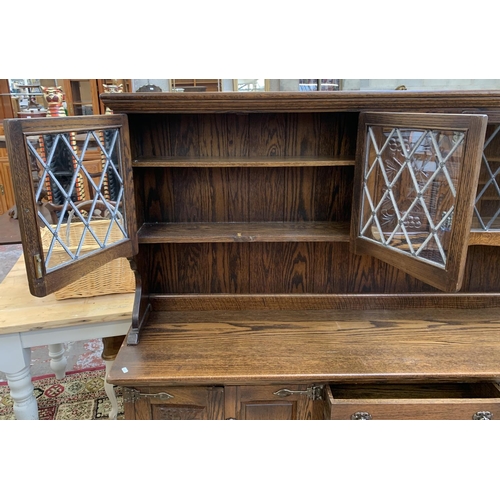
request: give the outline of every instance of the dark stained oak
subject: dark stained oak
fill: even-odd
[[[492,419],[500,419],[500,391],[497,385],[492,383],[443,383],[439,384],[370,384],[354,385],[333,384],[325,388],[325,419],[351,419],[360,413],[368,414],[372,420],[393,420],[397,419],[420,420],[472,420],[477,413],[486,411],[492,414]]]
[[[500,379],[500,245],[496,231],[479,231],[470,217],[476,191],[488,183],[488,175],[478,169],[484,130],[490,133],[500,120],[500,91],[385,92],[367,92],[194,93],[104,94],[100,98],[114,113],[106,124],[123,126],[122,152],[126,167],[127,214],[132,216],[131,240],[125,246],[77,263],[75,270],[81,274],[126,250],[137,281],[132,327],[124,345],[107,344],[105,355],[110,360],[118,352],[108,380],[124,387],[126,419],[289,419],[348,418],[357,411],[369,411],[376,418],[471,418],[476,411],[500,411],[498,392],[490,382]],[[464,155],[463,181],[458,188],[450,249],[453,254],[451,273],[439,273],[433,265],[420,266],[398,254],[387,259],[387,251],[355,241],[360,209],[365,112],[378,124],[385,123],[390,112],[392,126],[466,130],[469,142]],[[38,134],[38,124],[51,131],[86,130],[96,117],[74,120],[27,120],[10,124],[20,134]],[[33,267],[31,246],[38,244],[38,235],[27,223],[33,214],[20,216],[28,266]],[[25,143],[9,132],[14,166],[19,169]],[[30,202],[29,173],[17,172],[17,191]],[[480,206],[487,213],[494,213],[497,201],[490,189]],[[486,152],[492,163],[499,157],[500,144],[493,141]],[[49,281],[37,291],[47,292],[58,283]],[[54,274],[54,280],[71,280],[69,273]],[[281,388],[291,391],[287,398],[276,394]],[[167,400],[157,396],[162,392],[170,394]],[[436,198],[450,196],[439,191]]]
[[[312,166],[316,167],[327,166],[353,166],[355,161],[354,156],[350,157],[343,157],[287,156],[237,157],[222,157],[218,158],[210,157],[200,157],[196,158],[171,156],[172,157],[155,157],[141,158],[134,160],[133,167],[156,167],[160,168],[167,167],[187,168],[192,167],[227,167],[271,167],[275,166],[290,167],[295,167]]]
[[[216,311],[152,312],[138,345],[121,347],[110,374],[113,383],[121,385],[205,385],[209,384],[256,385],[286,381],[295,383],[421,381],[494,380],[500,377],[498,332],[500,327],[500,310],[496,308],[476,310],[436,309],[427,308],[422,310],[310,311]]]
[[[133,93],[111,94],[101,94],[100,99],[115,112],[136,113],[230,113],[241,113],[246,114],[260,112],[332,112],[374,110],[390,111],[402,109],[420,111],[429,110],[460,113],[464,111],[479,112],[497,108],[500,95],[500,91],[477,91],[381,91],[303,92],[282,92],[248,93],[226,92],[199,94],[155,93],[138,95]]]
[[[213,387],[159,388],[141,387],[135,390],[142,395],[133,402],[124,402],[125,418],[133,420],[219,420],[224,418],[224,389],[220,387]],[[145,395],[163,393],[171,397],[165,400],[145,397]],[[131,397],[132,392],[128,388],[124,390],[124,401]]]
[[[354,253],[371,255],[400,269],[443,291],[456,291],[461,288],[467,255],[468,241],[472,220],[475,196],[475,190],[470,186],[477,186],[480,170],[482,152],[488,117],[476,115],[451,115],[411,113],[363,113],[360,118],[357,147],[357,168],[355,178],[351,233]],[[428,260],[418,260],[408,253],[381,244],[360,234],[360,226],[365,223],[362,214],[363,186],[368,184],[365,178],[364,169],[372,165],[374,158],[368,159],[368,142],[365,138],[369,127],[384,127],[389,130],[394,129],[457,131],[466,132],[457,178],[455,182],[456,196],[453,203],[454,208],[449,247],[446,252],[446,263],[441,268]],[[436,197],[446,197],[446,189],[441,190]],[[372,187],[370,191],[373,197],[376,190]],[[390,191],[397,192],[397,185]],[[416,190],[413,186],[408,192]],[[423,191],[423,185],[418,187]]]
[[[144,224],[138,231],[139,243],[192,243],[215,242],[267,242],[290,241],[332,241],[349,242],[349,223],[317,222],[285,222],[235,223],[218,223],[206,224],[200,223]]]
[[[128,122],[124,116],[102,116],[72,117],[68,118],[40,118],[35,120],[21,119],[5,120],[4,126],[17,205],[22,208],[17,211],[23,242],[23,249],[30,289],[33,295],[42,297],[54,292],[75,281],[82,276],[119,257],[131,257],[138,252],[137,231],[134,188],[132,174]],[[126,215],[125,221],[128,237],[116,244],[100,250],[90,257],[84,256],[68,264],[60,266],[48,271],[42,258],[41,273],[37,273],[34,257],[44,255],[40,232],[38,213],[39,208],[35,201],[33,181],[29,156],[25,138],[42,134],[76,132],[107,129],[116,129],[120,130],[119,147],[120,154],[118,160],[122,165],[124,193],[121,199],[123,211]]]
[[[376,418],[469,418],[479,409],[497,412],[498,402],[494,393],[472,395],[464,386],[476,388],[500,375],[498,331],[500,326],[500,276],[498,236],[464,228],[452,245],[463,250],[460,264],[463,281],[460,293],[446,293],[414,276],[418,269],[412,265],[398,269],[398,258],[387,264],[379,255],[355,254],[350,246],[348,230],[357,209],[357,165],[352,164],[360,143],[357,135],[360,111],[420,112],[433,127],[439,123],[429,113],[486,113],[497,120],[500,116],[500,92],[368,92],[288,93],[253,94],[223,93],[201,94],[105,95],[102,100],[117,113],[127,113],[130,122],[132,161],[136,191],[139,249],[137,264],[151,311],[136,345],[122,346],[111,374],[112,382],[152,392],[201,391],[201,399],[162,403],[149,397],[127,406],[126,418],[193,418],[278,419],[347,418],[361,407],[370,410]],[[301,391],[319,383],[323,399],[314,401],[299,392],[283,399],[273,394],[281,388]],[[224,411],[208,412],[203,389],[220,387],[220,401]],[[351,394],[339,395],[339,385],[353,382],[365,389],[366,406]],[[474,181],[471,171],[465,189]],[[396,387],[406,386],[403,397]]]

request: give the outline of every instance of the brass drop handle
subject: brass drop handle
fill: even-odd
[[[491,420],[493,419],[493,415],[491,412],[487,411],[477,411],[472,417],[473,420]]]
[[[352,420],[372,420],[372,416],[371,414],[367,412],[360,411],[351,415],[350,418]]]

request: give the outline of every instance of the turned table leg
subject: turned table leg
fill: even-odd
[[[31,372],[30,368],[31,352],[31,348],[23,348],[22,353],[16,364],[24,366],[17,371],[5,371],[5,373],[10,391],[10,395],[14,403],[13,406],[14,414],[17,420],[38,420],[38,408],[36,399],[34,395],[34,387],[31,380]]]
[[[107,382],[107,377],[118,352],[126,336],[119,336],[117,337],[112,337],[102,338],[103,346],[102,359],[104,360],[106,368],[106,376],[104,384],[105,391],[111,403],[112,408],[109,414],[109,420],[116,419],[118,414],[118,404],[115,391],[113,386]]]
[[[50,366],[55,375],[57,380],[60,380],[64,378],[66,374],[67,362],[67,358],[64,356],[65,352],[65,346],[61,343],[56,344],[52,344],[48,346],[49,356],[51,358],[50,362]]]

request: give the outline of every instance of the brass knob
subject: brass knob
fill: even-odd
[[[359,411],[351,415],[350,418],[352,420],[372,420],[372,417],[370,413],[366,412]]]
[[[473,420],[491,420],[493,419],[493,415],[491,412],[487,411],[477,411],[472,417]]]

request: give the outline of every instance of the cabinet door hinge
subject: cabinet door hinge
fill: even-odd
[[[292,390],[285,388],[279,390],[273,393],[275,395],[279,397],[287,397],[291,395],[304,395],[313,400],[322,400],[323,385],[320,386],[314,386],[310,387],[305,390]]]
[[[142,393],[135,389],[127,388],[123,388],[123,403],[135,403],[138,399],[143,398],[155,399],[166,400],[174,398],[174,396],[168,393],[164,392],[153,394]]]

